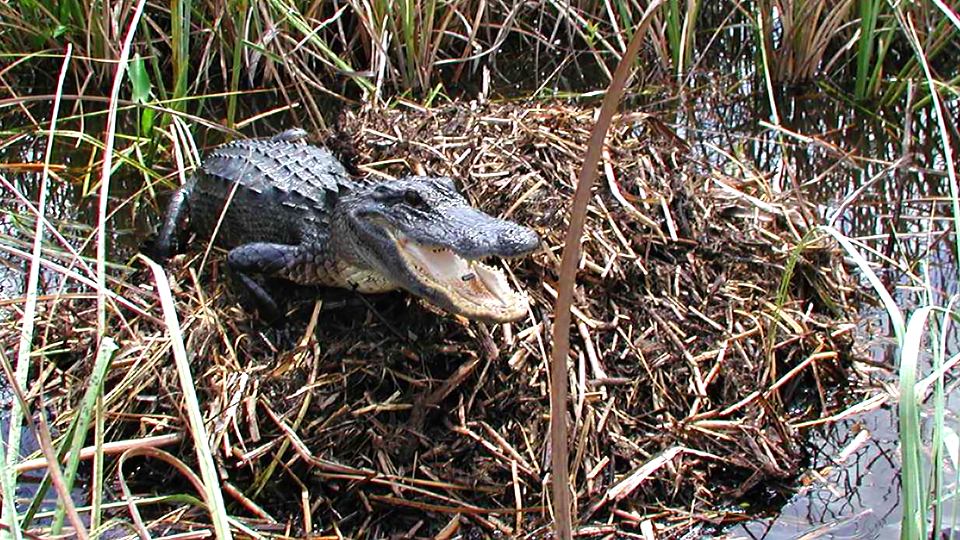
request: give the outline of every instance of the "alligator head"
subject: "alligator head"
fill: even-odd
[[[492,217],[474,208],[457,191],[453,179],[416,176],[362,187],[341,196],[337,203],[333,238],[343,259],[358,267],[378,273],[398,286],[445,310],[473,319],[500,322],[515,321],[527,313],[526,296],[514,291],[502,272],[480,261],[489,257],[515,257],[531,253],[539,247],[540,241],[536,233],[527,227]]]

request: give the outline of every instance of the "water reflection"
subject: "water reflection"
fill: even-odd
[[[875,252],[867,258],[878,263],[881,275],[905,314],[920,303],[944,305],[958,290],[955,244],[950,235],[949,181],[943,173],[942,152],[935,119],[927,110],[911,113],[912,138],[907,145],[898,137],[908,111],[896,108],[878,115],[862,114],[848,104],[822,95],[781,95],[778,106],[783,133],[771,129],[773,114],[762,100],[740,99],[718,105],[707,96],[692,107],[695,119],[682,121],[696,134],[703,160],[711,167],[769,186],[770,191],[783,193],[784,201],[794,199],[795,186],[800,186],[808,209],[819,224],[862,186],[870,184],[838,217],[836,227]],[[810,443],[814,456],[812,469],[803,477],[802,486],[778,515],[738,525],[725,533],[724,537],[776,540],[791,538],[899,538],[900,496],[896,406],[892,398],[887,405],[872,412],[813,430]],[[884,314],[867,307],[860,337],[872,364],[891,368],[859,366],[877,385],[865,392],[879,395],[895,378],[896,359],[891,326]],[[859,436],[863,443],[840,464],[834,460]],[[937,297],[924,299],[920,288],[925,271]],[[739,150],[737,166],[715,148]],[[947,356],[959,350],[955,331],[948,342]],[[922,261],[929,266],[900,267],[892,261]],[[957,412],[957,398],[952,396],[947,407]],[[852,405],[866,396],[854,394],[848,400]],[[890,167],[906,154],[902,167]]]
[[[95,251],[94,237],[98,211],[96,184],[99,179],[96,163],[102,153],[87,144],[78,144],[72,139],[60,137],[55,140],[44,210],[45,218],[49,225],[44,231],[44,258],[74,269],[92,279],[92,272],[74,260],[64,245],[64,241],[75,251],[92,261]],[[11,138],[0,149],[0,160],[4,165],[0,172],[0,299],[13,299],[24,296],[31,251],[37,227],[35,212],[39,197],[47,139],[45,134],[29,133]],[[143,178],[115,175],[111,187],[110,215],[108,219],[107,247],[109,260],[122,261],[127,254],[135,251],[141,236],[136,232],[142,219],[137,216],[136,204],[124,204],[135,191],[142,188]],[[80,286],[73,280],[62,280],[62,273],[41,265],[39,287],[40,294],[78,290]],[[117,269],[116,264],[110,264],[111,271]],[[5,118],[13,123],[16,118]]]
[[[892,539],[899,538],[899,465],[895,408],[886,407],[850,420],[837,423],[814,432],[810,446],[816,450],[814,466],[803,478],[803,486],[781,511],[780,515],[743,524],[727,532],[723,538],[744,538],[774,540],[821,537],[825,538]],[[865,441],[840,464],[834,461],[859,435]]]

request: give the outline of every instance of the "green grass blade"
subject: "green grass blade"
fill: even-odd
[[[934,413],[932,453],[931,461],[933,468],[933,482],[932,491],[928,494],[929,500],[925,508],[933,504],[933,538],[941,538],[943,508],[941,495],[943,491],[943,470],[944,462],[942,458],[944,450],[945,395],[944,390],[944,379],[942,375],[943,358],[945,353],[946,340],[949,337],[945,334],[949,328],[949,320],[945,320],[941,334],[937,336],[938,347],[933,348],[934,368],[942,374],[936,378],[934,402]]]
[[[678,81],[682,81],[691,66],[695,45],[695,40],[697,32],[696,22],[700,9],[700,2],[695,0],[688,0],[686,3],[687,8],[684,13],[682,28],[679,54],[677,56],[679,60],[676,73]]]
[[[46,474],[37,488],[30,505],[27,510],[23,513],[22,522],[25,527],[29,527],[33,525],[33,521],[38,515],[43,504],[46,500],[46,496],[52,484],[52,478]],[[63,434],[62,440],[67,441],[71,440],[76,426],[76,417],[69,427]],[[58,453],[57,458],[59,464],[65,458],[69,447],[64,443]]]
[[[773,125],[780,126],[780,120],[773,85],[773,75],[770,68],[770,60],[768,56],[768,46],[769,30],[765,21],[764,13],[759,13],[755,19],[757,26],[758,41],[761,57],[765,86],[768,100],[773,118]]]
[[[188,414],[190,428],[195,444],[204,490],[204,497],[213,521],[216,537],[220,540],[230,540],[232,536],[220,486],[220,481],[209,445],[209,439],[196,392],[168,279],[162,267],[143,255],[139,256],[147,263],[154,275],[164,314],[164,318],[171,340],[173,353],[183,394],[183,402]]]
[[[873,53],[877,20],[883,0],[860,0],[860,27],[859,48],[857,56],[857,72],[855,84],[855,98],[860,99],[865,99],[867,90],[868,75],[871,70],[871,60]]]
[[[70,454],[64,470],[64,480],[68,491],[73,490],[73,484],[80,461],[80,452],[84,445],[90,424],[90,420],[103,389],[103,382],[118,346],[112,338],[105,336],[101,341],[93,371],[89,379],[89,383],[79,410],[74,419],[75,428],[70,443]],[[66,514],[66,508],[61,500],[56,510],[50,535],[55,536],[60,534]]]
[[[681,60],[680,56],[682,48],[681,42],[682,38],[682,26],[680,20],[680,9],[679,0],[668,0],[665,6],[665,12],[666,32],[669,44],[671,58],[673,62],[673,66],[678,74],[681,70]]]
[[[406,79],[407,88],[415,87],[418,74],[417,50],[415,38],[415,28],[416,22],[415,13],[414,0],[404,0],[400,1],[401,19],[404,48],[407,62]]]
[[[175,82],[173,96],[174,101],[172,106],[175,110],[182,111],[186,103],[182,98],[187,97],[189,74],[189,69],[191,64],[190,49],[190,27],[192,4],[192,0],[173,0],[171,4],[171,30],[173,54],[173,62],[175,77]]]
[[[850,239],[832,227],[822,226],[819,228],[834,237],[847,252],[857,265],[870,284],[878,294],[895,330],[897,342],[903,343],[905,328],[904,318],[896,302],[870,267],[869,263],[859,252]]]
[[[94,457],[91,485],[91,508],[90,527],[93,535],[98,538],[102,519],[104,488],[104,456],[103,449],[105,441],[105,416],[104,395],[103,388],[96,399],[95,412],[95,441],[96,453]]]
[[[954,471],[956,471],[956,475],[954,478],[954,485],[960,485],[960,438],[955,431],[948,426],[944,426],[944,446]],[[950,531],[956,530],[958,522],[958,507],[960,507],[960,501],[954,498],[951,520]],[[954,491],[953,496],[957,495]]]
[[[421,66],[426,79],[422,87],[426,89],[430,87],[430,74],[433,72],[434,66],[430,65],[431,60],[430,56],[430,52],[432,48],[430,45],[432,40],[441,41],[442,33],[434,37],[434,32],[436,12],[436,0],[427,0],[426,8],[423,12],[422,26],[419,32],[420,36],[419,52]]]
[[[89,540],[90,537],[71,497],[71,493],[66,489],[59,465],[59,458],[54,451],[51,433],[46,417],[43,393],[36,395],[39,411],[31,414],[30,428],[37,441],[44,458],[48,476],[55,487],[60,498],[66,507],[75,534],[79,540]],[[22,411],[30,411],[26,396],[18,385],[14,384],[10,386],[13,399],[19,402]],[[0,367],[8,380],[13,381],[15,377],[13,371],[5,355],[0,352]]]
[[[243,49],[246,45],[243,39],[237,39],[233,47],[232,56],[232,64],[230,86],[230,93],[227,99],[227,126],[231,128],[235,128],[237,100],[242,69],[242,53]],[[237,19],[234,24],[238,28],[243,29],[247,27],[248,8],[246,0],[237,0],[234,4],[230,12],[237,15]]]
[[[922,469],[921,454],[923,447],[919,422],[920,414],[915,388],[919,357],[927,318],[933,310],[934,306],[923,306],[911,315],[900,352],[900,392],[899,415],[901,450],[901,474],[903,519],[901,529],[901,540],[909,540],[926,538],[926,519],[924,513],[924,474]]]
[[[0,479],[0,488],[2,488],[3,500],[8,501],[16,500],[16,475],[14,469],[9,463],[15,461],[15,457],[10,457],[10,462],[5,450],[7,444],[0,444]],[[15,505],[4,505],[3,520],[5,526],[0,532],[0,538],[7,539],[22,540],[22,534],[15,510],[7,512],[6,507],[12,507]],[[14,451],[10,453],[15,456],[20,452]]]

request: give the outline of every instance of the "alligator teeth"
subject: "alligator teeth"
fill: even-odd
[[[473,266],[476,271],[478,276],[485,286],[487,290],[491,293],[505,306],[509,306],[511,303],[516,302],[517,295],[511,289],[503,273],[498,270],[480,263],[475,263]]]
[[[423,294],[427,298],[435,298],[451,310],[469,317],[497,321],[516,320],[526,314],[527,304],[525,296],[514,292],[502,272],[478,261],[465,259],[450,249],[424,246],[401,235],[397,243],[410,269],[422,286],[432,289],[433,293]]]

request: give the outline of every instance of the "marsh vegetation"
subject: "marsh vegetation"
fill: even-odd
[[[554,528],[559,535],[664,538],[707,533],[777,509],[807,482],[829,482],[804,471],[825,459],[809,440],[854,415],[896,404],[900,407],[903,538],[924,538],[952,525],[942,505],[956,487],[957,446],[949,404],[953,383],[958,201],[955,160],[960,19],[956,1],[567,2],[405,1],[127,2],[25,1],[1,3],[3,200],[0,228],[3,363],[11,391],[2,478],[4,536],[199,534],[331,538],[542,536]],[[507,266],[511,281],[531,295],[531,313],[519,323],[485,326],[441,314],[401,293],[365,297],[348,291],[287,290],[292,312],[282,324],[269,324],[241,307],[218,252],[199,245],[161,269],[142,255],[169,191],[183,183],[207,150],[231,138],[268,136],[293,126],[304,127],[358,176],[384,179],[418,171],[457,178],[466,196],[483,210],[536,228],[544,250]],[[568,463],[570,525],[551,494],[556,448]],[[565,400],[551,376],[551,351],[566,351],[569,332]],[[607,134],[595,137],[602,100],[623,92]],[[561,399],[568,448],[551,439],[551,399]],[[18,499],[18,475],[39,468],[48,472],[27,498]],[[19,456],[21,425],[39,433],[36,456]],[[839,464],[870,444],[868,434],[826,458]],[[558,333],[556,324],[558,295],[572,302],[571,321]],[[572,202],[587,170],[599,178],[580,207]],[[861,316],[881,305],[887,326],[868,331]],[[567,231],[582,221],[581,251],[568,250]],[[561,258],[573,254],[578,276],[561,276]],[[625,82],[614,77],[621,64],[631,69]]]

